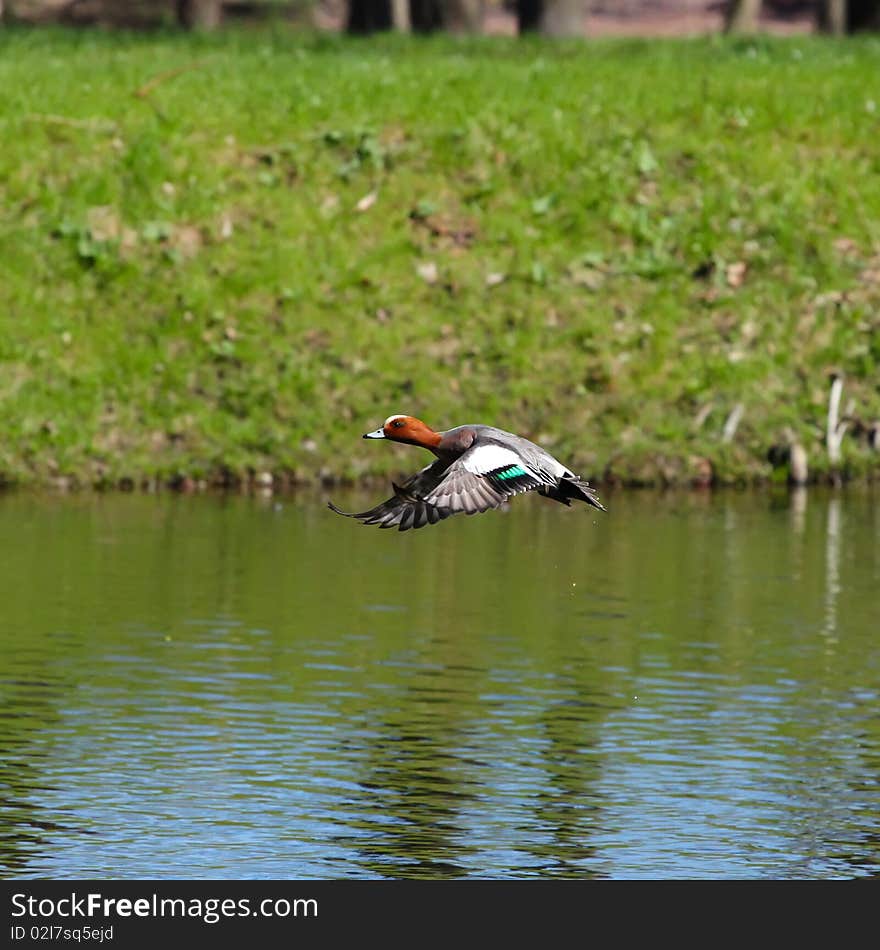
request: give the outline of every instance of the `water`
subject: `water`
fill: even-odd
[[[406,535],[366,528],[328,512],[317,499],[0,496],[0,868],[4,877],[196,878],[511,877],[852,878],[880,872],[880,502],[868,491],[829,494],[613,495],[608,514],[564,509],[539,498],[518,498],[510,511],[457,519]],[[377,498],[338,498],[354,506]]]

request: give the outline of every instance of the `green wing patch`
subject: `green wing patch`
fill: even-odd
[[[540,483],[533,474],[529,472],[520,465],[515,463],[494,470],[483,476],[488,479],[496,489],[508,493],[527,490],[535,487]]]
[[[495,475],[500,480],[507,480],[528,474],[521,466],[515,464],[503,469],[497,470],[491,474]]]

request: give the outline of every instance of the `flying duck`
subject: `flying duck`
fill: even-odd
[[[386,439],[429,449],[438,459],[398,485],[392,483],[395,495],[373,508],[359,513],[344,512],[331,502],[327,505],[336,513],[384,528],[398,527],[400,531],[436,523],[459,512],[471,515],[499,507],[511,496],[534,490],[546,497],[569,506],[574,499],[604,511],[594,489],[541,447],[520,436],[491,426],[478,424],[463,425],[437,433],[419,419],[408,415],[397,414],[389,417],[380,429],[364,434],[364,439]]]

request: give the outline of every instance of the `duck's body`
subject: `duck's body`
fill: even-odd
[[[474,514],[498,507],[513,495],[534,490],[547,497],[567,505],[574,499],[605,510],[591,487],[541,447],[522,437],[491,426],[476,424],[460,426],[437,433],[412,416],[395,415],[388,418],[381,429],[365,434],[364,438],[385,439],[423,447],[436,454],[437,460],[394,488],[394,496],[372,509],[359,513],[345,513],[330,502],[329,507],[336,512],[384,528],[398,527],[402,531],[435,523],[457,513]]]

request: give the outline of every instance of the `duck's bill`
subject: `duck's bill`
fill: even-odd
[[[383,427],[374,431],[366,433],[363,436],[364,439],[382,439],[386,438]]]

